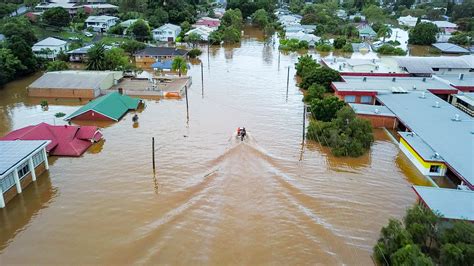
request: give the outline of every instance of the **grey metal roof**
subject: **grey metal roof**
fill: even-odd
[[[471,73],[465,73],[462,75],[462,79],[460,79],[460,74],[437,74],[436,77],[441,78],[439,79],[445,80],[449,83],[454,86],[470,86],[474,87],[474,73],[470,72]]]
[[[7,171],[13,167],[22,160],[27,157],[40,148],[47,145],[48,141],[43,140],[39,141],[23,141],[18,140],[14,141],[0,141],[0,176],[4,175]]]
[[[389,110],[386,106],[373,105],[369,104],[365,104],[349,103],[350,107],[353,109],[356,114],[361,114],[378,116],[382,116],[395,117],[395,114]]]
[[[445,53],[459,53],[457,54],[469,53],[469,50],[466,49],[457,45],[450,43],[435,43],[431,45],[433,46],[441,51]]]
[[[62,89],[98,89],[101,83],[107,78],[111,75],[114,75],[114,72],[108,71],[58,71],[54,72],[48,72],[36,80],[31,84],[29,86],[30,89],[45,89],[49,88]]]
[[[430,57],[394,57],[400,67],[406,68],[409,73],[417,74],[424,73],[428,74],[433,73],[433,68],[437,68],[446,69],[450,68],[455,69],[466,69],[468,70],[474,67],[474,56],[470,55],[456,57],[452,56]]]
[[[416,91],[425,91],[429,89],[434,89],[453,90],[453,92],[458,91],[445,82],[432,78],[410,77],[380,77],[372,76],[368,77],[354,76],[342,76],[345,82],[334,82],[332,83],[338,91],[374,91],[380,93],[387,93],[400,88],[406,91],[413,91],[415,86]]]
[[[434,212],[439,212],[444,218],[474,221],[474,191],[440,188],[417,186],[413,186],[413,188],[417,194],[430,209]]]
[[[67,44],[67,42],[56,38],[50,37],[47,38],[42,40],[34,44],[34,46],[61,46]]]
[[[412,132],[398,132],[398,133],[422,158],[423,160],[428,161],[440,162],[444,162],[444,161],[441,157],[437,156],[435,151],[425,142],[417,135]]]
[[[474,185],[474,119],[450,104],[429,92],[424,93],[425,97],[422,99],[422,92],[410,92],[406,94],[385,94],[377,95],[377,99],[394,113],[402,123],[408,127],[444,159],[445,162],[461,176],[461,178],[472,186]],[[457,114],[459,121],[453,120]],[[436,108],[436,102],[439,102],[439,108]]]

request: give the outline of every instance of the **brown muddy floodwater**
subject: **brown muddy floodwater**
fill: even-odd
[[[186,106],[184,100],[146,100],[146,107],[140,114],[139,127],[133,127],[130,113],[117,123],[102,124],[105,141],[96,145],[80,158],[50,158],[51,169],[0,211],[0,264],[127,264],[131,263],[154,264],[350,264],[364,265],[372,264],[371,251],[381,228],[392,217],[400,218],[407,207],[415,202],[415,196],[410,187],[412,183],[427,184],[383,131],[375,130],[376,141],[368,154],[359,158],[342,159],[331,156],[328,150],[315,143],[305,144],[301,157],[302,95],[295,84],[293,67],[298,54],[281,55],[280,70],[278,66],[278,52],[273,46],[264,44],[258,31],[247,28],[241,45],[212,48],[208,63],[206,49],[201,57],[204,62],[204,96],[201,95],[200,66],[194,64],[190,70],[194,83],[189,91],[190,119],[186,123]],[[27,98],[25,87],[39,75],[8,84],[0,93],[0,135],[23,126],[43,122],[61,124],[65,122],[53,118],[56,112],[72,113],[80,103],[73,101],[50,101],[49,110],[43,111],[39,106],[40,99]],[[242,144],[232,136],[239,125],[248,128],[250,138]],[[157,171],[154,177],[151,161],[151,137],[157,141]],[[286,78],[288,65],[291,69],[289,95],[286,99]]]

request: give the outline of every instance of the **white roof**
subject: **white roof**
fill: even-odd
[[[185,35],[188,35],[192,33],[204,34],[208,34],[207,35],[215,31],[215,28],[211,28],[206,26],[198,26],[198,27],[191,30],[186,33]]]
[[[86,20],[85,22],[106,22],[110,20],[118,20],[118,18],[113,16],[110,16],[103,15],[99,16],[89,16]]]
[[[296,39],[300,41],[314,42],[318,42],[321,38],[312,34],[308,34],[300,31],[300,32],[293,33],[291,32],[287,33],[286,36],[289,39]]]
[[[30,141],[17,140],[13,141],[0,141],[0,151],[2,151],[0,154],[0,176],[2,176],[8,172],[11,172],[11,169],[26,158],[27,158],[40,149],[45,147],[49,142],[44,140],[36,140]]]
[[[180,26],[168,23],[166,24],[165,24],[153,30],[154,31],[159,31],[163,30],[168,29],[175,31],[179,30],[180,29],[182,28]]]
[[[46,38],[34,44],[34,46],[62,46],[66,44],[67,44],[67,42],[62,40],[51,37]]]
[[[458,27],[457,24],[452,23],[447,21],[432,21],[430,22],[434,24],[439,28],[456,28]]]
[[[84,7],[86,7],[94,9],[118,9],[118,6],[117,6],[110,4],[105,3],[101,4],[92,4],[84,5]]]

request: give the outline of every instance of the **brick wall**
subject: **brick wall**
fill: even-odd
[[[369,120],[374,128],[379,128],[384,127],[388,129],[394,129],[397,127],[398,123],[396,118],[394,117],[379,116],[358,114],[357,116],[360,118],[364,119]]]
[[[28,91],[28,95],[31,97],[57,98],[75,98],[94,99],[95,97],[94,89],[45,89],[29,88]]]

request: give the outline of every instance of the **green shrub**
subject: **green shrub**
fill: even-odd
[[[347,43],[342,47],[342,51],[345,52],[351,53],[353,52],[353,48],[351,43]]]
[[[324,43],[320,44],[316,46],[316,50],[322,52],[329,52],[334,48],[329,44]]]
[[[304,102],[310,102],[314,99],[323,99],[324,94],[326,91],[326,90],[323,86],[315,84],[314,84],[310,86],[307,91],[303,98]]]
[[[193,48],[195,49],[191,49],[188,53],[188,56],[191,58],[195,58],[201,55],[202,53],[203,52],[199,49],[197,48]]]
[[[346,39],[343,37],[339,37],[335,39],[333,44],[335,49],[342,49],[346,44]]]
[[[396,48],[388,44],[383,44],[377,51],[378,53],[384,55],[400,55],[398,56],[406,55],[406,53],[403,49],[399,48]]]

